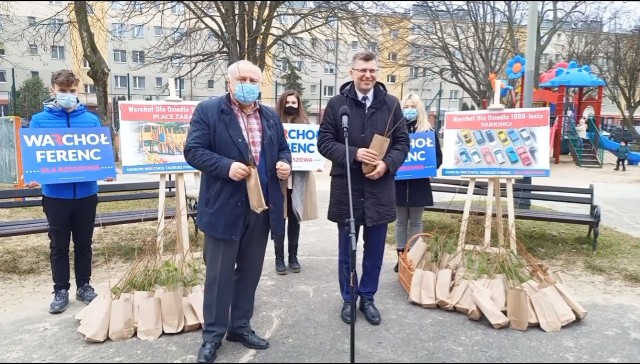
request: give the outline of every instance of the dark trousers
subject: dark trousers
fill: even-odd
[[[220,342],[227,331],[234,333],[242,333],[251,331],[250,321],[253,316],[255,293],[261,275],[268,238],[269,230],[269,212],[265,211],[259,214],[249,211],[240,241],[219,239],[205,235],[205,250],[206,276],[205,280],[203,312],[204,316],[203,340],[207,342]]]
[[[363,236],[364,244],[362,267],[362,277],[358,283],[357,273],[354,281],[355,288],[355,293],[362,298],[372,300],[378,288],[379,279],[384,253],[387,228],[387,223],[373,226],[364,226]],[[345,302],[350,302],[350,285],[349,278],[351,270],[350,263],[351,241],[350,241],[348,224],[338,224],[339,234],[339,281],[341,294]],[[355,235],[357,243],[360,226],[356,226],[356,231]]]
[[[626,164],[626,159],[622,159],[618,158],[616,162],[616,169],[619,169],[621,163],[622,165],[623,172],[624,171],[626,171],[625,162]]]
[[[50,257],[54,286],[54,290],[70,289],[70,266],[69,255],[71,238],[73,238],[74,246],[74,266],[76,286],[80,287],[90,281],[91,275],[92,253],[92,239],[98,199],[97,194],[81,199],[62,199],[43,196],[42,200],[43,210],[47,218],[49,227],[48,234],[50,241]]]
[[[288,224],[286,221],[285,223],[287,227],[286,233],[288,241],[289,247],[289,255],[292,255],[292,247],[297,247],[298,245],[300,230],[300,223],[294,212],[291,198],[292,190],[287,189],[287,216]],[[274,241],[276,245],[277,243],[284,247],[284,236],[276,237]]]

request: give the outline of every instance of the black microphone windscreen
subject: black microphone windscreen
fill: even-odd
[[[339,113],[340,117],[345,116],[350,116],[350,110],[346,105],[344,106],[343,106],[339,109]]]

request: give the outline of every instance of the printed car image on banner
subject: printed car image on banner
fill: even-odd
[[[428,131],[426,132],[414,133],[410,134],[410,150],[404,162],[397,172],[395,178],[397,180],[403,180],[433,177],[437,175],[437,166],[435,144],[435,131]]]
[[[43,184],[50,184],[93,181],[97,181],[116,176],[110,129],[105,127],[97,128],[48,128],[20,129],[20,139],[25,183],[29,183],[33,181]]]
[[[487,176],[513,175],[518,176],[549,176],[550,166],[550,145],[549,108],[528,108],[524,109],[507,109],[499,112],[484,110],[446,113],[444,130],[442,176],[472,176],[476,175]]]
[[[311,124],[305,124],[283,123],[286,140],[291,151],[292,161],[292,171],[315,171],[324,169],[325,159],[317,150],[317,138],[319,129],[319,125]]]
[[[123,173],[128,174],[158,172],[169,172],[192,171],[195,169],[187,164],[183,155],[183,151],[192,115],[198,102],[186,101],[177,102],[157,101],[119,101],[120,130],[120,145]]]

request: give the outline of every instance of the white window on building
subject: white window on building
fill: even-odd
[[[317,85],[310,85],[310,94],[315,94],[313,95],[317,94]]]
[[[450,90],[449,97],[451,99],[458,99],[458,90]]]
[[[96,92],[95,85],[93,84],[85,84],[84,86],[85,94],[95,94]]]
[[[311,72],[317,72],[317,62],[315,61],[311,61],[309,65],[309,68]]]
[[[121,37],[124,36],[126,29],[126,28],[125,24],[121,23],[113,23],[112,26],[112,32],[113,36],[117,37]]]
[[[4,83],[8,82],[6,80],[6,71],[4,70],[0,70],[0,83]]]
[[[411,34],[414,35],[419,35],[421,30],[419,25],[412,25],[411,30]]]
[[[91,68],[90,67],[89,61],[84,58],[83,59],[83,68],[87,69]]]
[[[396,75],[387,75],[387,83],[391,84],[395,84],[396,82]]]
[[[171,59],[171,64],[175,67],[179,67],[182,65],[183,61],[183,57],[181,56],[176,56]]]
[[[398,33],[400,33],[396,30],[390,30],[390,38],[393,39],[397,39],[398,37]]]
[[[335,39],[325,39],[325,44],[326,48],[328,51],[332,51],[336,49],[336,43]]]
[[[31,71],[30,74],[31,72],[31,77],[34,78],[40,77],[39,76],[39,71]]]
[[[292,61],[291,64],[294,70],[296,70],[298,72],[302,72],[302,61]]]
[[[126,63],[127,61],[127,55],[126,50],[122,50],[116,49],[114,51],[114,62],[121,63]]]
[[[94,15],[95,13],[93,5],[89,3],[87,3],[86,10],[87,10],[87,14],[90,15]]]
[[[50,20],[49,27],[49,31],[53,32],[57,32],[61,30],[61,29],[64,24],[64,20],[61,18],[53,18]]]
[[[335,74],[335,68],[334,64],[328,62],[324,64],[324,74]]]
[[[28,24],[29,26],[33,26],[36,25],[36,18],[32,16],[29,16],[28,19]]]
[[[133,76],[133,88],[136,89],[145,89],[145,77],[143,76]]]
[[[154,36],[157,37],[163,36],[163,28],[160,26],[154,26]]]
[[[275,65],[278,70],[283,72],[287,72],[289,63],[287,59],[279,59],[277,60]]]
[[[132,9],[135,11],[139,11],[139,12],[143,11],[144,7],[144,1],[133,1],[132,4]]]
[[[388,55],[388,61],[397,61],[397,53],[393,52],[389,52]]]
[[[62,60],[65,59],[65,47],[63,46],[58,46],[54,45],[51,49],[51,58],[54,59],[58,59]]]
[[[210,89],[214,89],[215,83],[214,85],[214,80],[210,79],[209,81],[208,79],[207,88]]]
[[[171,33],[174,40],[179,40],[184,34],[184,29],[182,28],[171,28],[172,33]]]
[[[156,77],[155,80],[155,86],[158,87],[163,87],[163,78],[161,77]]]
[[[359,44],[359,42],[357,41],[352,41],[351,44],[351,50],[358,50]]]
[[[409,77],[413,79],[418,78],[419,76],[420,71],[420,67],[410,67],[409,72]]]
[[[132,30],[132,37],[135,38],[144,38],[143,31],[143,25],[133,25]]]
[[[127,76],[120,76],[116,75],[115,77],[114,75],[114,88],[126,88],[128,84]]]
[[[132,51],[132,62],[135,64],[139,64],[141,65],[145,63],[145,55],[144,51]]]
[[[330,86],[326,85],[323,88],[323,97],[330,97],[334,96],[334,86]]]
[[[183,92],[185,88],[185,82],[184,78],[177,78],[175,79],[174,80],[174,84],[176,91],[182,90]]]
[[[177,2],[173,2],[172,5],[171,9],[171,13],[176,15],[180,15],[184,13],[184,5],[181,3]]]
[[[369,44],[368,48],[369,52],[376,53],[378,52],[378,43],[376,42],[369,42]]]
[[[276,98],[279,98],[282,94],[284,90],[284,85],[281,83],[277,83],[276,86]]]

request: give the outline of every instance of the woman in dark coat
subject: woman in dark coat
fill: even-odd
[[[396,244],[398,256],[403,252],[408,239],[416,234],[423,232],[423,223],[422,218],[425,206],[433,206],[433,197],[429,178],[419,178],[421,179],[399,180],[395,181],[396,199]],[[410,133],[429,131],[434,129],[429,123],[424,105],[417,94],[411,93],[402,101],[404,117],[407,121],[407,126]],[[435,141],[437,169],[442,164],[442,153],[439,141],[436,135]],[[394,272],[398,272],[398,262],[394,268]]]

